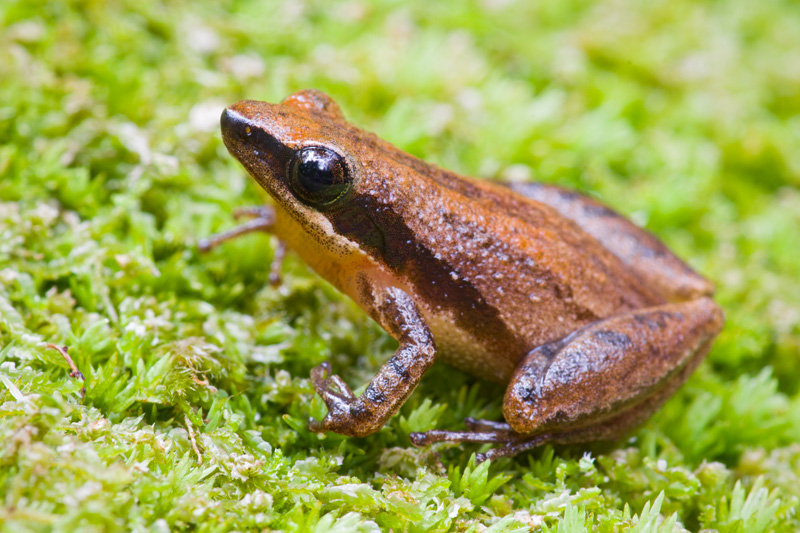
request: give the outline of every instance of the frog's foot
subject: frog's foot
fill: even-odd
[[[381,368],[360,396],[356,397],[343,381],[337,376],[332,376],[330,363],[324,363],[312,370],[311,379],[316,392],[321,396],[329,411],[323,421],[311,420],[308,425],[309,429],[316,432],[331,431],[350,436],[362,437],[377,432],[398,410],[412,392],[435,359],[435,348],[432,335],[419,310],[411,297],[400,289],[390,287],[380,289],[375,298],[376,303],[373,316],[389,331],[395,334],[400,344],[396,352]]]
[[[477,419],[470,417],[464,419],[465,424],[469,430],[474,432],[497,431],[505,431],[510,433],[514,433],[514,431],[508,423],[482,419]]]
[[[408,435],[413,445],[421,447],[440,442],[457,442],[494,443],[504,443],[516,441],[516,435],[505,430],[465,431],[432,430],[425,432],[413,432]]]
[[[491,450],[482,456],[482,460],[514,455],[548,442],[565,445],[618,439],[647,418],[664,403],[687,378],[702,360],[723,324],[722,311],[711,299],[702,298],[635,311],[595,322],[558,341],[537,347],[521,360],[506,391],[503,412],[507,424],[479,421],[469,421],[470,432],[433,431],[410,435],[414,444],[423,445],[442,441],[504,443],[502,447]]]
[[[455,442],[492,443],[503,444],[503,446],[491,449],[484,453],[476,454],[477,463],[502,457],[510,457],[553,440],[553,435],[547,434],[533,436],[525,435],[515,432],[507,423],[467,418],[465,422],[470,431],[457,431],[433,430],[422,433],[414,432],[409,435],[412,443],[417,447],[421,447],[438,442]]]
[[[311,377],[312,383],[316,391],[326,403],[338,401],[351,402],[357,398],[346,383],[337,375],[331,375],[332,370],[330,363],[326,361],[311,370]]]
[[[357,400],[352,391],[338,375],[332,375],[330,362],[324,362],[311,370],[311,380],[315,390],[323,400],[327,407],[329,412],[323,421],[311,419],[308,424],[308,429],[315,432],[324,432],[334,430],[335,421],[347,415],[350,405]]]
[[[410,438],[415,446],[423,446],[438,442],[509,442],[517,440],[523,436],[515,432],[508,423],[468,417],[464,421],[469,431],[430,430],[426,432],[414,432],[410,434]]]
[[[532,437],[519,435],[519,440],[507,442],[504,446],[491,449],[484,453],[476,453],[476,462],[479,464],[484,461],[497,459],[501,457],[512,457],[523,452],[545,444],[549,442],[553,441],[554,435],[548,434],[543,434]]]

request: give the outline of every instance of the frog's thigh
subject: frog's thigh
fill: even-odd
[[[550,440],[566,442],[614,439],[650,416],[688,377],[701,361],[723,324],[723,313],[709,297],[694,300],[640,310],[593,323],[560,341],[537,348],[520,361],[505,396],[503,410],[506,420],[516,432],[529,435],[545,433],[563,436]]]
[[[526,197],[550,206],[563,216],[572,220],[630,267],[651,286],[656,287],[670,301],[688,300],[713,293],[713,284],[695,272],[667,248],[659,239],[601,203],[577,192],[550,185],[535,183],[508,184],[512,190]]]

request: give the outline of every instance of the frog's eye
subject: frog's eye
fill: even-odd
[[[328,148],[316,146],[303,148],[296,152],[289,165],[289,187],[295,195],[305,202],[313,206],[328,206],[346,194],[352,185],[352,179],[342,156]]]

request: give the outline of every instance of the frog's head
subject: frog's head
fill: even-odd
[[[229,151],[282,207],[290,207],[305,210],[302,205],[315,211],[327,211],[342,203],[353,189],[359,178],[360,162],[340,140],[348,138],[348,130],[355,129],[345,121],[337,104],[325,94],[313,89],[294,93],[280,104],[273,104],[257,101],[240,101],[225,109],[221,117],[222,138]]]
[[[385,224],[377,224],[373,215],[378,207],[373,200],[398,197],[374,183],[376,175],[386,188],[398,188],[394,173],[384,165],[376,172],[376,161],[385,161],[388,152],[398,152],[393,147],[346,121],[336,103],[320,91],[307,90],[293,94],[278,105],[257,101],[240,101],[224,110],[221,119],[222,137],[228,150],[269,194],[276,205],[277,221],[274,231],[302,256],[304,260],[335,285],[342,286],[337,281],[338,272],[346,269],[345,261],[368,255],[374,260],[385,248]]]

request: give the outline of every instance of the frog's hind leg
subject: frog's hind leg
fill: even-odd
[[[722,326],[723,316],[718,306],[707,297],[695,300],[645,309],[595,322],[561,340],[536,348],[520,362],[507,389],[503,409],[507,424],[473,420],[467,432],[430,431],[411,435],[412,443],[422,445],[443,441],[501,443],[505,446],[490,450],[478,459],[488,459],[514,455],[545,443],[568,444],[619,438],[651,415],[681,386],[702,360]]]

